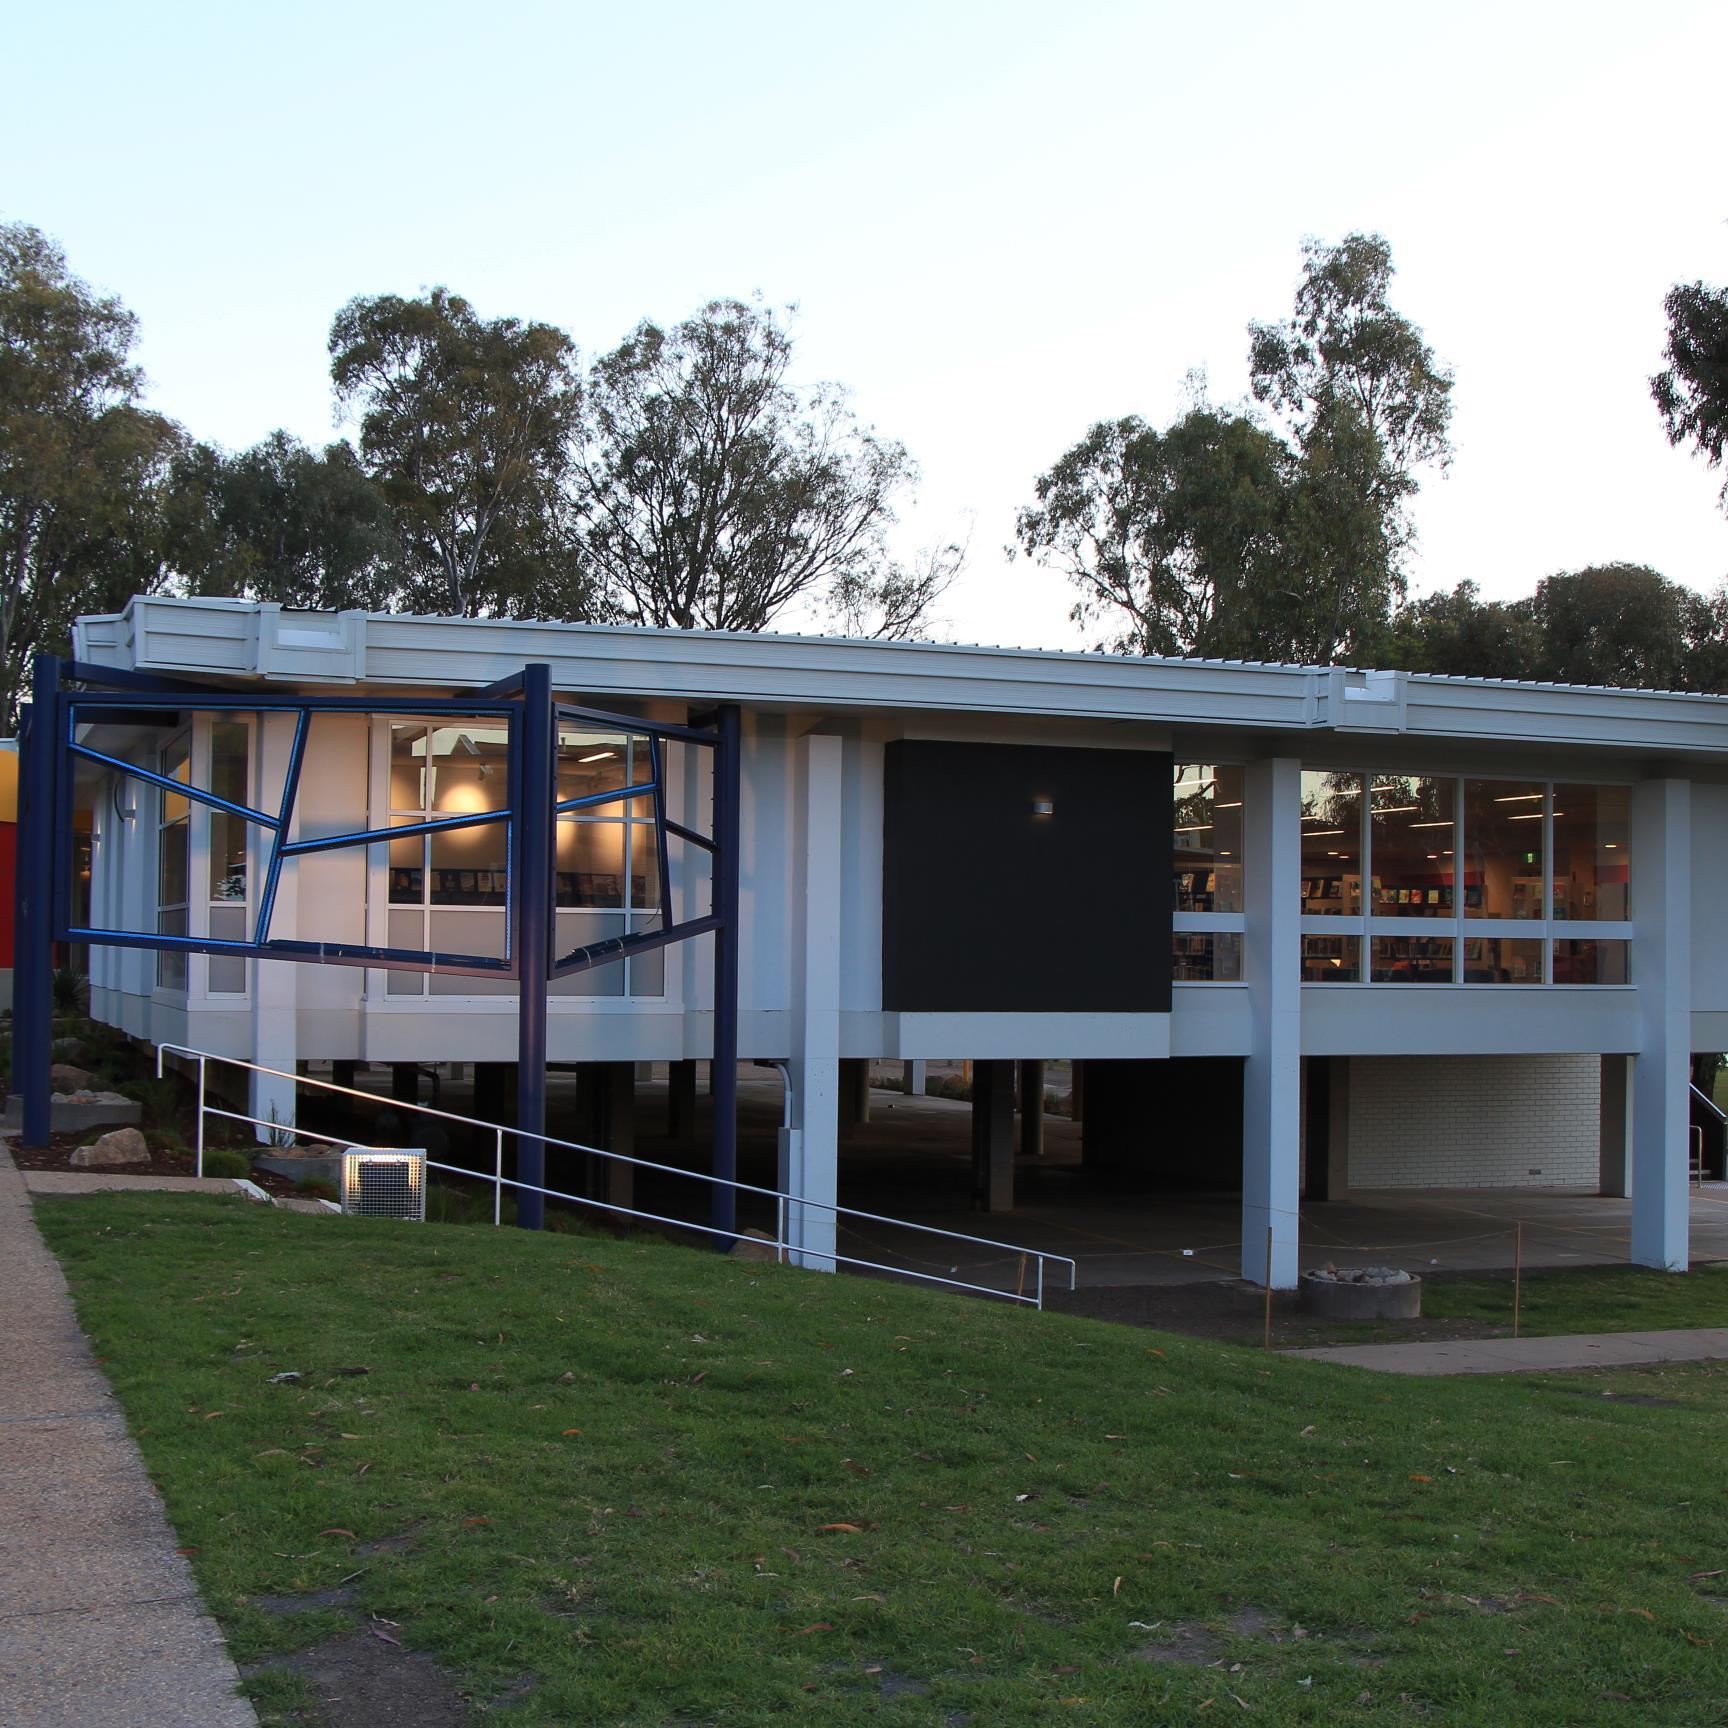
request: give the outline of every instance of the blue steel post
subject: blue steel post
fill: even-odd
[[[32,700],[21,760],[16,896],[14,1036],[14,1081],[22,1101],[22,1146],[30,1150],[47,1147],[51,1131],[53,868],[56,819],[56,728],[59,722],[59,662],[48,654],[37,654],[33,670]]]
[[[532,663],[525,668],[521,712],[520,784],[510,789],[519,840],[513,863],[514,944],[518,991],[518,1182],[538,1186],[545,1183],[545,1130],[548,992],[554,891],[553,866],[555,784],[553,740],[554,717],[550,666]],[[527,1187],[517,1190],[517,1223],[524,1228],[541,1229],[544,1217],[544,1196]]]
[[[713,836],[715,844],[712,883],[712,912],[721,922],[715,934],[713,982],[713,1034],[711,1084],[713,1146],[711,1170],[713,1177],[711,1222],[715,1229],[730,1232],[736,1229],[736,1189],[728,1185],[737,1175],[737,1109],[740,839],[741,825],[741,715],[738,705],[722,705],[716,714],[718,738],[713,765]]]

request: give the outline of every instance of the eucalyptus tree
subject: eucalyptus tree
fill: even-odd
[[[158,548],[163,486],[181,435],[173,423],[141,406],[143,377],[131,358],[137,337],[137,319],[116,297],[100,295],[71,271],[63,250],[35,227],[0,223],[0,724],[11,729],[33,651],[64,646],[76,614],[120,605],[130,592],[150,590],[168,577]]]
[[[1668,327],[1665,367],[1650,382],[1671,445],[1691,442],[1710,466],[1721,466],[1728,451],[1728,290],[1711,288],[1700,282],[1676,285],[1664,300]],[[1728,482],[1726,478],[1720,495],[1724,507],[1728,509]]]
[[[509,613],[535,609],[534,585],[544,577],[567,609],[576,601],[566,568],[549,572],[531,553],[547,539],[546,523],[562,516],[580,397],[573,342],[552,325],[509,318],[482,319],[463,297],[440,286],[415,299],[389,295],[354,298],[335,315],[328,342],[337,403],[357,421],[360,465],[384,498],[410,565],[410,592],[454,614]]]
[[[903,446],[860,424],[842,389],[825,383],[804,389],[791,382],[792,338],[781,316],[759,304],[717,299],[669,329],[647,320],[589,369],[576,444],[574,491],[587,563],[628,621],[657,627],[758,631],[799,601],[821,604],[878,632],[908,634],[917,629],[957,566],[958,547],[936,554],[920,568],[895,563],[886,543],[897,500],[913,485],[917,469]]]

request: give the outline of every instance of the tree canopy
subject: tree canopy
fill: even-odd
[[[161,560],[163,488],[178,435],[171,423],[139,406],[143,378],[131,358],[137,335],[136,319],[115,297],[99,295],[71,272],[61,249],[25,223],[0,225],[0,724],[11,726],[33,652],[65,645],[73,617],[156,587],[166,574]]]
[[[781,317],[757,304],[717,299],[669,330],[647,321],[590,368],[579,426],[575,481],[584,552],[631,622],[663,627],[759,631],[798,599],[824,592],[830,603],[862,620],[874,611],[895,633],[915,624],[943,584],[943,559],[918,572],[892,563],[884,538],[917,471],[904,447],[860,425],[841,390],[828,384],[801,391],[788,380],[793,341]]]
[[[1652,391],[1672,446],[1691,442],[1711,467],[1722,466],[1728,447],[1728,290],[1710,288],[1700,281],[1675,286],[1664,300],[1668,324],[1666,367],[1651,380]],[[1728,482],[1724,479],[1721,501],[1728,510]]]
[[[553,326],[510,318],[482,319],[464,298],[439,287],[414,300],[392,295],[354,298],[338,312],[330,331],[331,374],[338,402],[358,420],[360,466],[380,489],[414,568],[439,579],[442,594],[410,581],[406,602],[465,615],[518,612],[525,603],[523,584],[539,585],[538,601],[558,605],[566,616],[588,616],[587,598],[566,564],[550,570],[540,561],[560,544],[546,526],[562,513],[580,397],[572,340]]]
[[[1035,483],[1035,503],[1018,515],[1017,542],[1024,555],[1062,571],[1080,590],[1075,619],[1103,631],[1099,645],[1137,653],[1193,653],[1328,662],[1342,653],[1367,660],[1385,652],[1393,607],[1406,592],[1402,558],[1412,536],[1407,506],[1418,485],[1417,469],[1447,460],[1451,381],[1416,327],[1390,307],[1391,255],[1382,237],[1351,234],[1335,247],[1309,242],[1291,319],[1250,326],[1250,388],[1275,425],[1199,403],[1161,433],[1138,416],[1098,423]]]
[[[1289,453],[1276,438],[1240,416],[1198,405],[1162,434],[1137,416],[1097,424],[1036,483],[1036,501],[1017,516],[1017,538],[1024,555],[1064,573],[1081,592],[1071,615],[1084,627],[1101,630],[1100,648],[1145,655],[1266,655],[1282,635],[1281,576],[1292,480]]]

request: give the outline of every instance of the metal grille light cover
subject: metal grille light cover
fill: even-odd
[[[400,1218],[425,1221],[425,1152],[421,1150],[373,1149],[348,1150],[342,1154],[341,1208],[348,1215]]]

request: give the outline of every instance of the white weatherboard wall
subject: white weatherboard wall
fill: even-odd
[[[1349,1095],[1349,1185],[1352,1190],[1501,1187],[1596,1187],[1599,1181],[1600,1059],[1594,1055],[1451,1057],[1359,1057],[1351,1059]]]

